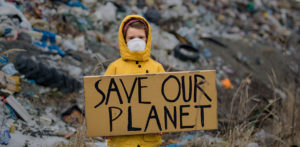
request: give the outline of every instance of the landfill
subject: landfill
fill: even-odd
[[[162,146],[172,147],[191,146],[243,146],[247,147],[270,146],[288,146],[295,147],[300,146],[300,96],[300,0],[294,0],[123,0],[33,0],[29,1],[21,0],[0,0],[0,124],[0,146],[28,146],[32,147],[49,146],[96,146],[103,147],[107,146],[105,138],[99,137],[89,138],[85,136],[85,130],[83,76],[94,75],[103,75],[109,64],[120,57],[118,46],[118,28],[123,18],[130,14],[137,14],[146,18],[150,22],[152,33],[152,48],[151,57],[163,65],[166,72],[179,71],[208,70],[212,69],[217,71],[218,112],[218,130],[213,130],[170,133],[164,133]]]

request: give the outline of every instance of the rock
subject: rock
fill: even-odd
[[[264,130],[263,129],[258,132],[254,134],[256,135],[253,135],[258,139],[264,139],[266,136],[266,134]]]
[[[52,122],[52,119],[45,116],[41,116],[39,119],[39,120],[43,125],[50,126]]]
[[[76,37],[74,41],[75,41],[76,47],[77,45],[80,50],[85,50],[85,39],[83,35]]]
[[[254,142],[250,143],[246,146],[249,147],[258,147],[260,146],[256,143],[252,143]]]

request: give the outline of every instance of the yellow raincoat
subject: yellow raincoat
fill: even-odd
[[[151,29],[149,23],[142,17],[138,15],[129,15],[123,20],[120,26],[118,36],[119,45],[121,57],[109,65],[104,75],[112,75],[129,74],[146,73],[150,73],[165,72],[161,64],[157,62],[150,58],[151,46]],[[122,32],[124,24],[132,18],[136,18],[145,21],[148,26],[148,33],[146,47],[144,51],[137,52],[133,52],[128,49]],[[107,141],[110,147],[155,147],[161,144],[161,136],[157,134],[144,134],[146,135],[141,135],[119,136],[113,137]]]

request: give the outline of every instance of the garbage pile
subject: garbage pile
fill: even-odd
[[[219,0],[190,0],[186,1],[178,0],[138,0],[126,1],[114,0],[110,1],[98,0],[35,0],[31,1],[19,0],[0,0],[0,91],[1,101],[0,106],[1,120],[0,144],[15,146],[51,146],[57,143],[67,144],[70,138],[76,138],[76,129],[84,123],[84,105],[82,77],[86,75],[102,75],[109,64],[119,57],[117,34],[118,27],[124,17],[130,14],[138,14],[143,16],[151,23],[152,31],[152,57],[164,65],[166,71],[216,69],[218,88],[231,91],[237,87],[246,74],[253,72],[258,74],[257,79],[264,81],[268,77],[259,69],[265,69],[270,66],[279,66],[275,71],[288,70],[291,75],[299,73],[299,53],[300,17],[299,13],[300,1],[292,0],[288,3],[283,0]],[[222,139],[215,138],[206,134],[200,135],[223,144]],[[190,135],[185,135],[178,145],[188,144],[187,139]],[[106,146],[102,139],[96,138],[92,142],[100,142],[99,146]],[[276,63],[271,62],[269,57],[259,54],[271,54]],[[268,45],[267,49],[262,45]]]

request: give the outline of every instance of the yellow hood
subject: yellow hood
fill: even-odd
[[[142,61],[145,61],[149,60],[151,51],[151,29],[149,24],[146,20],[146,19],[141,16],[137,15],[128,15],[128,16],[124,18],[119,28],[118,37],[120,51],[121,57],[124,60]],[[148,26],[148,33],[146,47],[144,51],[137,52],[133,52],[129,50],[126,43],[124,39],[123,33],[122,31],[125,23],[131,19],[133,18],[136,18],[145,21]]]

